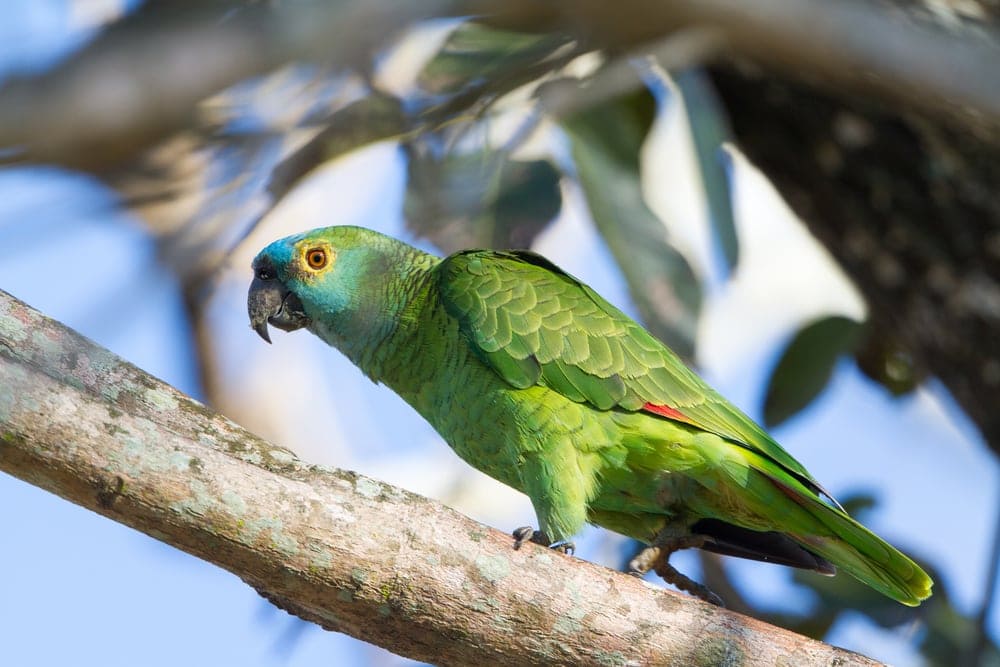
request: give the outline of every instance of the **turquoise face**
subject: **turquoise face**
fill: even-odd
[[[311,322],[321,322],[334,331],[345,319],[361,316],[362,321],[371,317],[371,298],[367,308],[363,292],[367,276],[387,269],[385,257],[377,251],[377,239],[371,231],[338,225],[289,236],[271,243],[259,253],[253,265],[259,279],[261,270],[274,273],[273,278],[300,300],[302,310]]]

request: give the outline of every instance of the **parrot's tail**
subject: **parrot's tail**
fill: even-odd
[[[916,606],[931,595],[932,580],[916,563],[842,511],[827,504],[818,498],[805,495],[775,479],[771,478],[772,483],[814,517],[833,534],[831,535],[803,534],[787,533],[790,537],[810,551],[826,559],[839,568],[875,589],[905,605]]]

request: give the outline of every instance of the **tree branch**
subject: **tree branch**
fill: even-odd
[[[222,16],[214,5],[181,12],[179,16],[127,26],[129,30],[109,30],[71,59],[42,76],[8,82],[0,90],[0,145],[21,159],[101,171],[123,163],[170,134],[192,124],[200,102],[238,82],[267,73],[294,61],[335,62],[344,66],[367,64],[375,50],[401,29],[414,22],[446,12],[452,3],[448,0],[426,0],[402,5],[390,0],[343,0],[325,3],[300,3],[284,9],[262,2]]]
[[[429,500],[353,473],[305,464],[0,291],[0,469],[233,572],[278,605],[328,629],[344,632],[413,658],[448,664],[717,664],[741,655],[757,664],[876,664],[872,660],[648,584],[628,576],[531,545],[514,552],[510,537]]]
[[[147,22],[133,31],[109,31],[65,64],[42,76],[11,82],[0,89],[0,147],[24,149],[21,158],[100,171],[123,163],[168,134],[190,124],[200,101],[230,86],[293,61],[333,62],[345,66],[369,63],[372,52],[399,30],[422,19],[446,16],[488,16],[498,24],[522,31],[556,30],[569,33],[591,47],[604,47],[614,52],[628,51],[682,30],[712,35],[712,42],[729,54],[748,57],[776,72],[818,83],[827,89],[867,95],[891,107],[908,106],[977,130],[984,138],[995,137],[1000,118],[1000,45],[995,22],[983,18],[972,30],[956,18],[949,30],[875,2],[807,0],[675,0],[668,2],[645,0],[556,0],[546,3],[524,0],[424,0],[404,4],[384,0],[344,0],[328,3],[298,3],[283,9],[253,5],[220,17],[212,7],[184,15],[185,20]]]

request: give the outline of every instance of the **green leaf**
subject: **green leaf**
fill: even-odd
[[[429,239],[446,253],[465,248],[528,248],[537,236],[558,213],[561,207],[560,174],[553,164],[546,160],[522,161],[510,159],[505,152],[480,152],[464,154],[449,154],[442,158],[418,153],[411,147],[404,212],[408,227],[418,235]]]
[[[433,94],[450,94],[458,92],[471,85],[480,84],[541,61],[569,41],[568,37],[555,34],[529,34],[491,28],[475,22],[468,22],[461,25],[452,32],[436,56],[427,64],[418,77],[418,83],[422,89]]]
[[[882,385],[895,396],[901,396],[914,390],[926,378],[926,369],[917,364],[915,360],[895,334],[876,329],[871,331],[857,347],[855,357],[857,365],[866,376]]]
[[[727,158],[721,146],[733,137],[725,113],[719,100],[704,74],[699,70],[688,69],[672,75],[680,93],[680,97],[686,112],[710,219],[718,243],[730,270],[734,269],[738,261],[738,241],[731,197],[730,185],[726,165]]]
[[[631,294],[642,319],[651,332],[687,360],[693,359],[697,320],[701,303],[700,285],[689,263],[668,241],[666,229],[642,199],[638,155],[655,113],[655,105],[649,93],[642,92],[606,103],[564,119],[563,124],[570,137],[579,181],[587,200],[594,223],[609,247],[625,277]]]
[[[801,329],[789,343],[770,376],[763,409],[765,426],[772,427],[781,423],[807,406],[827,385],[837,361],[840,357],[851,353],[859,341],[862,324],[842,316],[831,316],[813,322]]]

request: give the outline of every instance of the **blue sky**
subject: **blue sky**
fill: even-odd
[[[232,575],[10,477],[0,475],[0,518],[4,525],[0,569],[8,574],[0,601],[0,662],[19,665],[124,665],[226,664],[263,665],[395,664],[398,659],[345,637],[293,622]],[[896,401],[844,363],[827,393],[807,411],[777,431],[778,439],[837,495],[860,490],[876,491],[881,502],[868,522],[877,532],[941,566],[959,607],[970,612],[978,603],[1000,486],[1000,471],[968,422],[935,384],[911,397]],[[91,178],[54,169],[0,169],[0,287],[186,392],[199,396],[180,298],[172,277],[159,263],[139,224],[116,210],[114,195]],[[335,353],[303,335],[283,336],[265,348],[246,327],[243,301],[250,270],[238,263],[216,297],[219,338],[227,343],[233,385],[258,366],[316,358],[324,387],[308,393],[337,393],[328,403],[335,439],[319,457],[448,501],[502,530],[533,521],[528,504],[471,476],[419,418],[385,390],[371,384]],[[702,365],[711,381],[735,402],[757,417],[763,380],[780,344],[809,313],[787,306],[774,316],[782,327],[753,322],[731,325],[743,304],[768,299],[754,308],[796,303],[798,297],[765,269],[775,264],[775,238],[792,239],[797,233],[790,226],[751,224],[749,215],[740,228],[749,253],[733,286],[715,287],[705,318]],[[400,235],[404,165],[394,146],[382,145],[346,161],[313,187],[313,201],[263,231],[256,247],[285,231],[335,223],[366,224]],[[0,76],[41,67],[83,37],[67,19],[67,2],[18,0],[0,8]],[[540,249],[629,311],[624,285],[600,244],[581,216],[578,193],[567,191],[567,213],[541,241]],[[918,661],[909,646],[919,626],[884,633],[855,617],[838,626],[831,640],[902,666]],[[755,599],[798,608],[809,603],[806,595],[790,592],[784,568],[734,561],[740,586]],[[589,530],[580,542],[579,556],[613,564],[619,544],[602,531]],[[329,192],[349,193],[330,220]],[[682,554],[677,566],[693,570],[695,561]],[[1000,614],[994,610],[991,628],[1000,636]],[[427,469],[454,471],[432,480]],[[364,451],[351,451],[346,443],[364,443]]]

